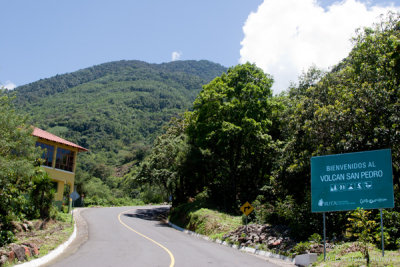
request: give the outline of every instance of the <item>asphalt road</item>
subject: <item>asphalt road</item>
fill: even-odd
[[[94,208],[83,210],[81,214],[87,224],[87,232],[81,231],[77,239],[63,255],[47,266],[64,267],[94,266],[98,267],[103,266],[188,266],[193,267],[200,266],[249,266],[254,267],[258,266],[269,267],[278,266],[262,258],[258,257],[193,236],[184,233],[174,229],[159,220],[159,213],[168,210],[167,206],[144,206],[146,207],[118,208]]]

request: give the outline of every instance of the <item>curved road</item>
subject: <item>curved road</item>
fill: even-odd
[[[168,206],[144,206],[146,207],[118,208],[94,208],[83,210],[81,214],[87,223],[88,231],[87,237],[77,235],[83,244],[73,244],[66,253],[48,266],[62,267],[81,266],[167,266],[188,266],[192,267],[199,266],[259,266],[268,267],[279,266],[269,262],[265,259],[244,253],[240,251],[198,238],[178,231],[159,221],[159,214],[168,210]]]

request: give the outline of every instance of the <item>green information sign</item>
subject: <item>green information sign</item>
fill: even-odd
[[[312,212],[322,212],[352,210],[359,208],[368,209],[393,208],[394,204],[392,169],[391,150],[389,149],[352,153],[313,157],[311,159],[311,189],[312,193],[311,206]]]

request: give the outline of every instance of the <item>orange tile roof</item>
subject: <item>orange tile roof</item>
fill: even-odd
[[[78,148],[79,151],[88,151],[87,149],[66,140],[36,127],[35,126],[32,135],[37,137],[62,144],[73,147]]]

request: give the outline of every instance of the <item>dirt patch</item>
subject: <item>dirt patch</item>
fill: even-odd
[[[36,258],[46,254],[63,242],[68,239],[73,229],[73,227],[70,222],[57,221],[53,220],[36,220],[32,221],[13,222],[14,232],[17,241],[0,248],[0,267],[8,263],[8,266],[25,261],[31,258]]]

